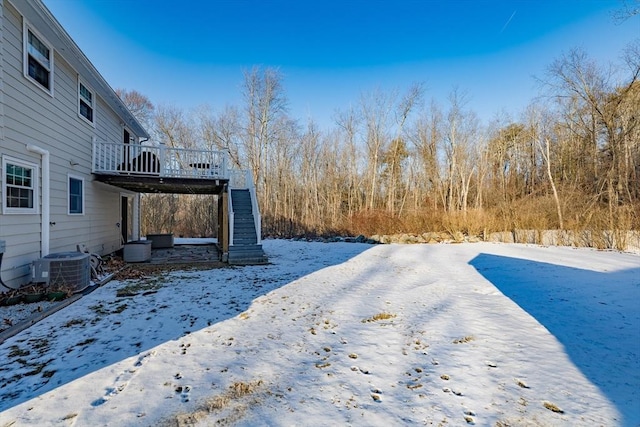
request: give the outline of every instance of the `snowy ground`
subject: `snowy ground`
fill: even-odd
[[[377,245],[264,241],[271,265],[169,273],[161,277],[123,282],[113,281],[0,345],[0,426],[213,425],[414,425],[640,426],[640,255],[582,249],[497,244]]]

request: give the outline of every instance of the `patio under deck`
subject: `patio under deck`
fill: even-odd
[[[177,244],[170,248],[162,248],[152,249],[151,254],[151,260],[146,264],[157,265],[170,265],[177,264],[184,265],[207,264],[215,264],[226,265],[221,262],[221,253],[216,243],[208,243],[204,244]]]

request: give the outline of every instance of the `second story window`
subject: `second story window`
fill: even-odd
[[[94,123],[94,98],[93,93],[83,82],[79,80],[78,83],[78,95],[79,101],[78,108],[79,108],[78,112],[80,116],[92,124]]]
[[[24,71],[25,75],[52,95],[53,89],[53,51],[48,43],[42,37],[38,35],[25,23],[24,28]]]

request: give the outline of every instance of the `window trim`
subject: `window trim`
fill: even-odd
[[[71,174],[67,174],[67,214],[73,216],[81,216],[85,215],[85,179],[79,176]],[[81,185],[81,193],[80,195],[81,199],[81,203],[80,212],[71,212],[71,180],[80,181]]]
[[[2,210],[3,214],[39,214],[39,167],[37,164],[6,156],[2,156]],[[31,187],[33,200],[32,201],[34,207],[30,208],[9,207],[7,204],[7,165],[9,164],[19,166],[24,168],[28,168],[32,170],[32,177],[31,175],[32,185]]]
[[[31,25],[23,17],[23,73],[24,77],[46,93],[53,97],[54,95],[54,49],[50,42],[45,38]],[[34,59],[43,67],[48,70],[49,76],[49,86],[48,88],[43,85],[37,80],[29,74],[29,46],[28,35],[30,31],[43,44],[49,49],[49,64],[48,68],[43,64],[34,56]]]
[[[79,117],[84,121],[94,127],[95,127],[96,108],[95,109],[96,99],[96,95],[94,90],[78,75],[78,80],[77,91],[78,95],[77,112]],[[83,102],[88,105],[91,110],[91,120],[84,116],[81,112],[81,103]],[[91,97],[91,104],[87,104],[86,99],[81,94],[81,87],[83,86],[90,93]]]

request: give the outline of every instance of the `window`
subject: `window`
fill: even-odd
[[[69,175],[68,180],[69,209],[68,212],[70,214],[84,214],[84,199],[83,195],[84,191],[84,180],[80,178]]]
[[[78,112],[81,117],[92,124],[94,123],[94,98],[93,93],[82,81],[78,80],[78,97],[79,101],[78,106],[79,109]]]
[[[33,81],[49,93],[53,94],[53,51],[48,43],[25,23],[24,26],[24,75]]]
[[[36,165],[6,157],[3,157],[2,162],[3,178],[3,213],[7,214],[12,213],[37,213],[37,205],[36,207],[37,195],[38,170]]]

